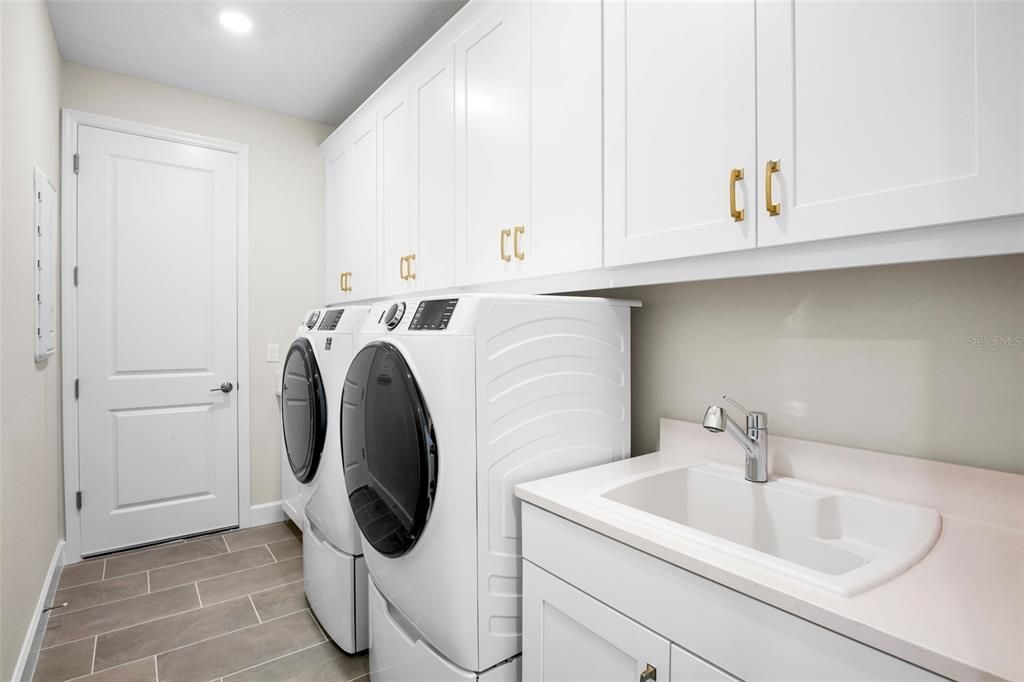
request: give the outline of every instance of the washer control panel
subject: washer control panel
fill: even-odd
[[[406,308],[406,304],[403,302],[398,302],[391,305],[385,313],[384,315],[383,322],[388,330],[393,330],[399,325],[404,315]]]
[[[344,312],[344,309],[326,310],[318,327],[318,331],[335,331]]]
[[[317,322],[320,317],[320,310],[313,310],[305,322],[305,326],[309,329],[313,329]]]
[[[422,300],[418,306],[409,325],[409,330],[446,330],[459,299]]]

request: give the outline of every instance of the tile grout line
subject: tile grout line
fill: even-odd
[[[182,645],[154,654],[156,656],[164,655],[176,651],[200,644],[245,630],[258,627],[264,624],[268,624],[294,615],[297,613],[308,612],[308,609],[302,609],[301,611],[297,611],[290,614],[287,614],[255,624],[251,624],[215,635]],[[135,662],[139,660],[144,660],[142,658],[115,666],[116,667],[120,667],[120,665],[126,665],[129,663]],[[322,640],[316,644],[324,643],[322,642],[326,640]],[[309,618],[313,618],[311,614]],[[108,668],[107,671],[113,668]],[[314,647],[315,645],[309,645]],[[308,646],[303,648],[309,648]]]
[[[157,655],[153,655],[154,673],[155,678],[155,682],[159,682],[159,669],[158,664]]]
[[[324,644],[329,640],[323,640],[288,653],[280,655],[257,664],[235,671],[224,676],[225,678],[242,673],[287,657],[293,655],[298,654]],[[353,681],[359,678],[353,678]]]
[[[184,585],[178,585],[162,589],[152,593],[141,593],[108,601],[95,604],[78,609],[67,611],[61,614],[61,616],[84,612],[92,609],[119,603],[138,598],[148,596],[148,594],[157,594],[181,587]],[[50,629],[48,625],[47,630]],[[84,637],[78,639],[84,639]]]
[[[98,645],[98,634],[94,638],[94,643],[92,659],[90,669],[90,674],[95,672],[95,666],[96,656]]]
[[[193,583],[199,604],[201,610],[203,606],[201,595],[199,591],[198,585],[198,581],[197,581]]]
[[[147,586],[147,594],[151,594],[152,592],[151,582],[150,575],[150,571],[146,570]]]
[[[188,581],[167,587],[161,588],[158,592],[188,584],[188,582],[203,582],[242,572],[259,568],[275,563],[272,552],[270,552],[272,560],[264,563],[215,575],[210,576],[193,581]],[[158,567],[150,570],[158,571],[167,568],[178,567],[190,563],[209,560],[250,549],[256,549],[261,546],[257,545],[256,546],[244,548],[235,552],[223,552],[216,554],[210,556],[170,565]]]
[[[209,604],[204,606],[198,592],[198,583],[192,583],[196,586],[197,596],[200,603],[199,607],[189,609],[163,615],[136,623],[93,634],[85,635],[75,639],[41,648],[40,651],[48,650],[63,645],[81,641],[93,637],[103,636],[142,625],[149,624],[157,621],[187,613],[193,612],[205,608],[212,606],[224,604],[235,599],[240,599],[249,595],[239,595],[213,604]],[[253,593],[257,595],[274,590],[295,584],[303,581],[303,579],[299,579],[263,589]],[[304,607],[286,614],[282,614],[271,620],[273,620],[297,613],[304,610],[309,610]],[[182,585],[178,585],[168,589],[173,589],[182,587],[188,583]],[[270,565],[271,561],[266,564],[261,565],[263,566]],[[158,590],[157,593],[162,592],[168,590]],[[137,595],[141,597],[146,595]],[[117,602],[108,602],[112,604]],[[85,611],[85,608],[80,611]]]
[[[257,608],[254,603],[252,598],[252,594],[248,594],[247,596],[259,623],[262,624],[263,622],[262,617],[261,617]]]

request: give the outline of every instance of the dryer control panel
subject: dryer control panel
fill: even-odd
[[[318,331],[333,331],[337,329],[338,324],[341,319],[345,309],[329,309],[324,313],[318,328]]]
[[[459,299],[422,300],[418,306],[409,325],[409,330],[446,330]]]

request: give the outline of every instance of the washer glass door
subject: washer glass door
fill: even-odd
[[[432,422],[418,385],[405,359],[394,345],[378,341],[369,344],[357,353],[349,368],[342,396],[341,439],[346,485],[355,518],[366,540],[380,553],[390,557],[400,556],[410,551],[420,537],[428,519],[437,483],[437,447]]]
[[[290,466],[296,478],[302,483],[309,483],[315,475],[323,448],[327,429],[327,414],[326,394],[312,345],[307,338],[299,338],[294,341],[287,354],[282,377],[282,419],[285,447]]]

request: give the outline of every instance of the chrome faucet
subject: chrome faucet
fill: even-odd
[[[714,405],[707,407],[702,426],[711,433],[719,433],[726,431],[743,447],[746,454],[745,465],[745,477],[747,481],[761,483],[768,481],[767,416],[766,412],[751,412],[726,395],[722,395],[724,399],[742,411],[746,417],[746,429],[744,430],[729,416],[724,408]]]

